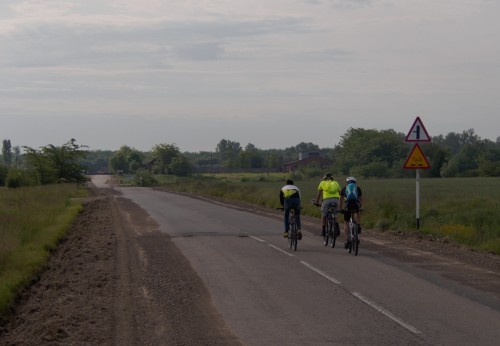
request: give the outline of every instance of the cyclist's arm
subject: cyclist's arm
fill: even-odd
[[[281,206],[284,206],[284,194],[282,190],[280,190],[280,196],[279,194],[280,202]]]

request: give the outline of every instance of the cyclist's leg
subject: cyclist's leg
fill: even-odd
[[[294,200],[294,205],[296,216],[297,229],[300,231],[301,230],[301,226],[300,213],[301,205],[300,198],[299,200],[298,198]]]
[[[298,239],[301,240],[302,236],[301,230],[300,213],[300,199],[298,198],[292,198],[291,201],[291,208],[293,208],[295,213],[295,217],[294,218],[297,235]]]
[[[321,210],[321,216],[322,230],[321,235],[324,236],[325,236],[326,224],[326,217],[328,213],[329,207],[329,200],[331,199],[326,199],[322,201]]]
[[[338,222],[338,214],[340,207],[340,200],[337,198],[335,198],[333,204],[335,212],[334,215],[334,232],[340,233],[340,226]],[[338,234],[335,235],[338,236]]]
[[[288,232],[290,227],[289,223],[290,209],[290,199],[285,199],[284,202],[284,223],[285,231],[284,236],[286,232],[287,234]]]
[[[359,200],[357,200],[355,204],[356,206],[355,220],[358,225],[359,232],[361,232],[361,215],[360,211],[361,207],[361,204]]]

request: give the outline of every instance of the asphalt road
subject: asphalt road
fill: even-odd
[[[498,345],[500,338],[500,303],[496,297],[435,275],[429,274],[407,263],[401,263],[380,253],[363,247],[363,237],[359,256],[350,255],[342,248],[331,249],[322,245],[316,225],[304,225],[304,236],[296,252],[289,250],[285,239],[281,237],[282,223],[274,217],[235,209],[219,204],[146,188],[117,188],[123,195],[145,209],[159,226],[159,230],[169,234],[210,291],[214,304],[233,333],[246,345],[483,345]]]

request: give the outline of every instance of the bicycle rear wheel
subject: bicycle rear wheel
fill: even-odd
[[[353,241],[354,225],[351,221],[349,224],[349,231],[348,248],[348,252],[351,253],[353,249]]]
[[[298,236],[297,226],[294,219],[290,224],[290,230],[288,239],[289,243],[289,248],[295,251],[297,250]]]
[[[358,227],[357,223],[356,225],[355,223],[353,226],[353,249],[354,255],[358,256],[359,244]]]
[[[333,230],[331,232],[331,244],[330,244],[332,248],[334,248],[336,244],[336,240],[338,236],[337,229],[336,230],[336,225],[338,225],[335,221],[334,219],[332,222],[333,226]]]
[[[329,240],[331,236],[332,232],[333,222],[328,216],[327,218],[326,227],[324,237],[324,246],[330,245],[329,244]]]

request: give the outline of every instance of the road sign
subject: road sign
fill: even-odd
[[[408,142],[430,142],[431,140],[430,136],[428,135],[427,131],[420,118],[421,117],[417,117],[414,122],[411,128],[406,137],[405,141]]]
[[[405,163],[404,168],[407,169],[429,169],[430,167],[429,163],[427,159],[423,153],[418,143],[416,143],[413,148]]]

